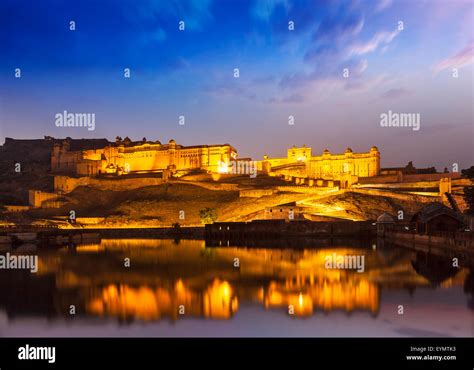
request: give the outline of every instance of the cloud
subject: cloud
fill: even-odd
[[[250,90],[247,86],[234,81],[232,82],[222,82],[211,85],[204,86],[204,91],[211,94],[219,97],[224,96],[230,96],[239,97],[251,100],[255,100],[257,97],[255,93]]]
[[[362,90],[367,91],[371,90],[372,91],[382,85],[394,83],[394,80],[386,75],[382,74],[371,77],[365,77],[359,76],[356,78],[352,78],[347,81],[344,85],[344,90],[351,91],[355,90],[360,91]]]
[[[268,85],[272,85],[277,81],[273,75],[267,75],[269,76],[258,77],[246,82],[242,80],[236,80],[232,79],[219,81],[214,83],[208,84],[203,87],[203,91],[218,97],[228,96],[237,97],[254,101],[273,104],[295,104],[304,102],[305,100],[304,96],[299,93],[291,93],[288,95],[283,96],[277,93],[276,96],[268,96],[272,90],[265,89]],[[256,90],[260,93],[257,95]]]
[[[399,98],[403,96],[409,95],[413,92],[410,90],[409,90],[402,88],[394,88],[390,89],[381,94],[381,98],[395,99]]]
[[[452,56],[442,60],[435,65],[433,69],[438,72],[449,68],[461,68],[470,64],[474,62],[474,41],[470,41],[470,43],[465,47],[457,53]]]
[[[307,87],[317,84],[327,86],[327,84],[344,86],[347,82],[343,77],[343,72],[346,67],[350,70],[350,76],[353,83],[359,78],[367,67],[367,61],[358,56],[352,57],[347,54],[347,47],[362,31],[365,23],[364,16],[359,10],[355,3],[332,7],[335,3],[328,3],[329,7],[321,10],[322,18],[319,22],[315,22],[315,27],[311,33],[303,55],[303,61],[306,66],[295,72],[283,74],[278,86],[283,89],[296,89],[299,94],[303,96],[301,89],[306,89],[306,94],[313,94]]]
[[[336,17],[325,18],[319,25],[313,37],[315,42],[337,43],[349,37],[358,35],[364,27],[364,20],[363,16],[357,13],[351,13],[349,14],[340,14]]]
[[[276,79],[274,75],[267,75],[265,76],[257,77],[252,80],[252,83],[255,85],[267,85],[275,83]]]
[[[366,88],[366,83],[363,81],[359,79],[357,80],[353,80],[347,81],[344,85],[344,90],[350,91],[355,90],[361,90]]]
[[[375,12],[380,12],[388,8],[392,5],[393,1],[394,0],[380,0],[376,6],[375,8]]]
[[[282,102],[287,103],[300,103],[304,101],[304,97],[300,94],[296,94],[296,93],[289,96],[284,97],[282,100]]]
[[[265,21],[269,21],[276,8],[283,7],[286,11],[290,8],[290,4],[288,0],[257,0],[255,4],[251,9],[251,14],[257,18]]]
[[[212,2],[211,0],[192,0],[182,1],[182,0],[177,2],[178,5],[176,5],[183,17],[183,19],[186,23],[186,28],[189,30],[201,30],[205,24],[213,20],[213,17],[210,11],[210,7]]]
[[[272,97],[264,100],[263,102],[265,103],[274,104],[282,104],[280,103],[289,104],[296,104],[303,103],[305,100],[304,96],[300,94],[296,93],[280,98],[276,97]]]
[[[124,29],[129,28],[127,32],[120,31],[126,36],[134,34],[132,44],[139,47],[148,48],[163,42],[169,38],[172,38],[172,33],[176,30],[179,21],[184,21],[186,30],[189,31],[202,30],[206,24],[214,19],[210,11],[211,4],[211,0],[184,0],[178,1],[174,0],[164,1],[144,0],[133,2],[125,0],[124,2],[117,2],[116,11],[119,11],[120,16],[127,25]]]
[[[343,90],[348,92],[366,90],[386,83],[386,78],[382,75],[366,75],[369,65],[366,55],[376,51],[386,49],[401,32],[397,29],[391,31],[374,29],[367,40],[361,40],[360,36],[366,24],[365,17],[388,8],[392,4],[392,0],[381,0],[373,6],[368,7],[359,2],[352,2],[348,5],[337,1],[328,2],[326,6],[322,6],[318,11],[320,19],[314,22],[312,30],[302,51],[304,66],[299,65],[297,70],[285,72],[277,85],[283,90],[291,90],[292,94],[297,94],[302,100],[306,101],[315,96],[315,91],[323,92],[335,89]],[[409,91],[392,89],[383,96],[389,98],[399,97]],[[343,76],[345,69],[349,70],[349,76]],[[284,99],[276,99],[276,102],[283,102]]]
[[[315,79],[314,77],[314,73],[309,74],[307,73],[301,72],[297,72],[292,74],[287,74],[283,76],[279,83],[279,86],[284,89],[289,88],[299,88],[303,87],[310,82]]]
[[[335,82],[345,82],[343,75],[344,70],[348,68],[350,81],[354,83],[359,79],[360,79],[363,73],[368,68],[368,63],[366,59],[361,60],[355,59],[347,60],[337,63],[337,61],[331,58],[326,61],[317,65],[317,67],[314,67],[311,72],[307,73],[303,72],[297,72],[293,74],[286,74],[280,81],[279,86],[284,89],[290,89],[301,88],[313,83],[316,81]]]
[[[304,60],[306,63],[316,65],[316,64],[320,65],[326,62],[331,61],[331,65],[334,60],[343,58],[340,48],[336,44],[330,43],[325,43],[323,44],[318,44],[311,46],[304,56]]]
[[[254,38],[257,42],[258,48],[261,44],[280,48],[286,52],[291,53],[297,53],[306,48],[308,40],[320,22],[325,18],[327,13],[331,12],[331,8],[340,0],[323,0],[319,1],[311,0],[253,0],[254,2],[250,7],[249,12],[251,17],[250,22],[253,32],[257,34]],[[290,31],[288,28],[290,20],[293,24],[294,28]]]
[[[376,33],[372,38],[372,39],[367,42],[363,43],[355,44],[349,49],[349,55],[361,55],[375,51],[380,45],[386,45],[392,42],[397,36],[400,32],[397,28],[395,31],[389,32],[384,31]]]

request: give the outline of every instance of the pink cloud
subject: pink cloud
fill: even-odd
[[[452,56],[442,60],[432,68],[436,71],[441,71],[450,68],[460,68],[473,63],[474,59],[474,41],[471,41],[468,45],[461,50],[459,52]]]
[[[392,42],[395,37],[401,32],[398,29],[391,32],[387,32],[385,31],[376,33],[372,38],[372,39],[365,43],[361,43],[353,45],[350,49],[349,54],[352,55],[362,55],[371,52],[375,51],[381,44],[386,45]]]
[[[408,90],[404,88],[393,88],[386,91],[380,96],[384,97],[382,98],[395,99],[411,94],[413,92],[410,90]]]

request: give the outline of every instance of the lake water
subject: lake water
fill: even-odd
[[[227,247],[206,247],[205,241],[185,240],[164,240],[108,239],[96,244],[58,249],[37,249],[32,245],[9,250],[5,249],[0,253],[22,253],[38,255],[38,273],[22,270],[0,270],[0,336],[118,336],[122,337],[189,336],[285,336],[336,337],[367,336],[451,336],[471,337],[474,333],[473,271],[467,267],[453,268],[451,260],[401,248],[376,246],[373,242],[358,242],[356,247],[342,244],[330,246],[316,243],[310,249],[299,249]],[[328,257],[363,256],[363,272],[352,269],[327,268]]]

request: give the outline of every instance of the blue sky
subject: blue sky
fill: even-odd
[[[451,0],[413,1],[370,0],[346,1],[235,0],[131,1],[127,0],[37,1],[2,0],[0,4],[0,142],[6,137],[33,138],[49,135],[57,137],[126,137],[166,141],[172,138],[185,145],[229,142],[237,148],[241,156],[284,155],[288,146],[307,144],[317,154],[327,147],[333,152],[341,152],[348,146],[363,152],[375,144],[382,151],[382,166],[404,165],[411,159],[418,167],[436,165],[440,170],[457,162],[463,168],[473,164],[474,93],[473,47],[474,6],[472,1]],[[55,114],[64,111],[96,113],[96,131],[88,131],[83,128],[57,128],[54,123]],[[389,111],[421,114],[421,129],[380,127],[380,114]],[[178,126],[179,115],[185,115],[185,126]],[[132,77],[124,78],[123,70],[130,67]],[[295,116],[295,125],[288,125],[289,115]],[[185,21],[185,31],[179,31],[179,21]],[[15,68],[21,68],[21,78],[15,78]],[[74,32],[69,29],[69,21],[77,23]],[[344,79],[343,68],[349,68],[349,77]],[[239,69],[240,77],[234,79],[234,67]],[[288,21],[294,21],[294,30],[288,30]],[[458,70],[458,79],[452,76],[453,67]]]

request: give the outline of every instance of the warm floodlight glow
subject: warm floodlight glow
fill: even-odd
[[[220,161],[218,165],[218,173],[223,174],[228,173],[229,171],[229,166],[227,162],[222,162]]]

